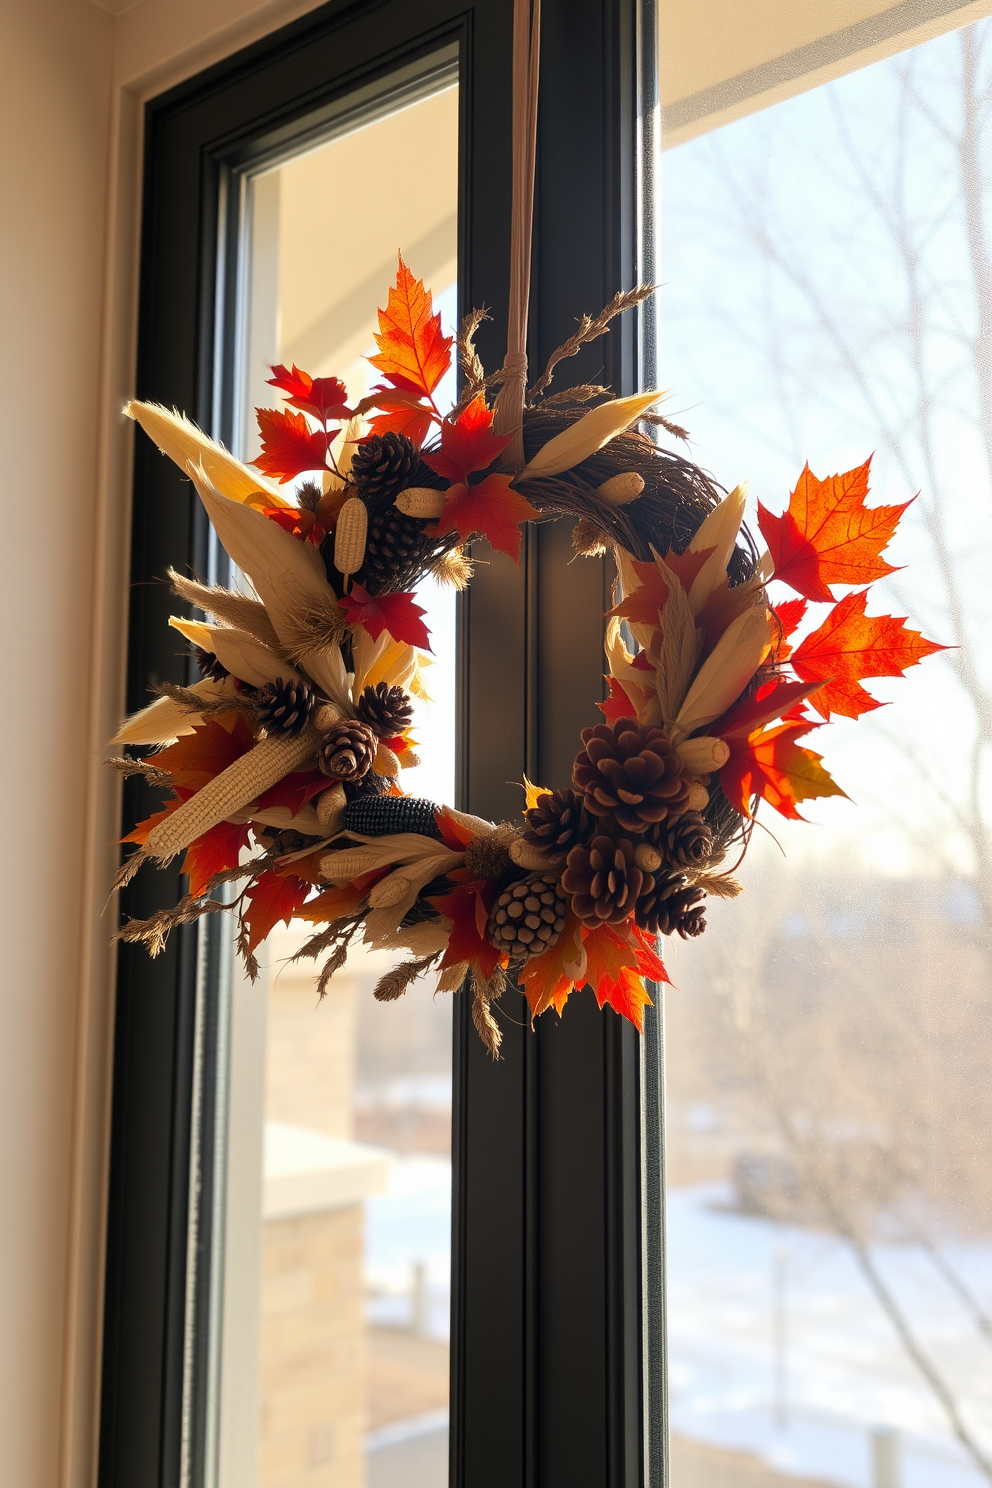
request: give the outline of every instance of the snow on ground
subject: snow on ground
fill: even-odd
[[[987,1488],[987,1480],[970,1463],[928,1386],[911,1363],[846,1244],[828,1235],[734,1213],[730,1185],[709,1184],[671,1190],[668,1205],[669,1337],[672,1429],[703,1442],[749,1451],[784,1472],[817,1477],[845,1488],[871,1488],[872,1430],[893,1427],[899,1434],[902,1488]],[[450,1166],[440,1158],[412,1157],[392,1161],[388,1192],[370,1198],[367,1208],[367,1272],[371,1321],[402,1326],[410,1321],[414,1267],[423,1264],[429,1302],[428,1332],[447,1337],[450,1252]],[[872,1253],[917,1337],[950,1384],[970,1427],[992,1455],[992,1345],[922,1250],[912,1245],[883,1245]],[[946,1245],[945,1254],[975,1296],[992,1297],[992,1243]]]
[[[900,1433],[903,1488],[978,1488],[988,1480],[969,1464],[934,1396],[908,1357],[846,1244],[830,1236],[731,1212],[731,1187],[713,1183],[670,1191],[668,1210],[669,1331],[672,1428],[702,1441],[752,1451],[783,1471],[820,1477],[849,1488],[870,1488],[872,1428],[893,1427]],[[992,1452],[992,1346],[920,1249],[909,1245],[875,1247],[873,1255],[918,1338],[951,1385],[969,1425]],[[987,1296],[992,1282],[992,1245],[958,1246],[945,1252],[976,1294]]]

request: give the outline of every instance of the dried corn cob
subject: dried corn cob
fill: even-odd
[[[314,755],[319,735],[312,725],[293,738],[282,735],[264,739],[222,771],[152,830],[145,845],[147,853],[163,862],[169,860],[207,830],[241,810]]]
[[[677,752],[681,758],[687,774],[696,775],[711,773],[720,769],[730,757],[730,748],[724,740],[710,736],[700,736],[684,740],[676,746]]]
[[[334,566],[343,575],[347,576],[359,570],[364,560],[368,525],[368,511],[363,501],[356,497],[351,497],[343,504],[335,527]]]

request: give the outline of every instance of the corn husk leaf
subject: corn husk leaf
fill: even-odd
[[[148,745],[163,744],[181,736],[191,734],[202,720],[200,715],[190,710],[174,699],[162,696],[125,721],[112,740],[112,744]],[[230,683],[204,679],[187,690],[203,697],[205,703],[217,700],[230,690]]]
[[[768,610],[763,604],[754,606],[732,621],[700,669],[676,717],[675,742],[710,723],[737,699],[758,668],[772,635]]]
[[[186,417],[157,404],[133,400],[125,405],[124,413],[135,420],[164,453],[186,472],[190,463],[202,467],[209,481],[223,496],[236,502],[242,502],[262,492],[268,505],[282,507],[290,505],[275,485],[260,473],[244,465],[222,446],[207,436]]]
[[[656,391],[608,401],[589,411],[573,424],[545,443],[521,473],[521,479],[555,475],[572,468],[596,452],[635,421],[663,396],[664,392]]]
[[[232,628],[172,616],[168,623],[194,645],[214,654],[226,669],[239,680],[256,688],[281,678],[285,681],[299,680],[298,672],[271,650],[246,633]]]
[[[330,630],[339,619],[337,600],[326,578],[323,562],[313,544],[300,541],[253,507],[225,498],[212,485],[201,468],[189,466],[189,472],[217,535],[233,562],[248,576],[267,612],[281,644],[292,652],[300,637],[301,617],[319,617]]]
[[[691,585],[688,596],[689,606],[693,615],[698,615],[715,587],[726,578],[727,566],[733,552],[743,518],[748,486],[744,483],[735,487],[707,516],[689,544],[688,552],[698,553],[713,549]]]

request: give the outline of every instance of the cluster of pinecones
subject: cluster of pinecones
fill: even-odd
[[[573,767],[573,788],[542,794],[526,814],[525,839],[554,857],[567,857],[560,884],[578,918],[589,924],[618,923],[633,912],[636,924],[653,934],[678,934],[684,938],[698,936],[705,928],[705,893],[690,883],[686,872],[704,867],[712,852],[712,833],[700,813],[687,807],[688,787],[678,753],[663,730],[623,719],[582,731],[583,746]]]
[[[356,718],[341,718],[323,733],[317,750],[317,764],[322,773],[348,787],[365,781],[375,795],[377,787],[371,783],[379,779],[371,771],[382,740],[398,737],[411,722],[412,710],[409,698],[402,688],[382,682],[365,688],[358,701]],[[381,787],[388,790],[388,783]]]
[[[404,514],[394,504],[396,495],[410,486],[443,488],[446,482],[421,461],[419,452],[406,436],[390,431],[382,435],[372,435],[355,449],[350,473],[357,495],[368,508],[368,522],[364,561],[353,577],[372,595],[412,590],[439,549],[438,538],[426,535],[427,522]],[[330,563],[334,541],[330,538],[325,561]]]

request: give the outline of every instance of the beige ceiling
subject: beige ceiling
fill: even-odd
[[[901,0],[897,5],[874,0],[660,0],[661,93],[665,144],[677,143],[946,31],[960,27],[992,11],[992,0]]]

